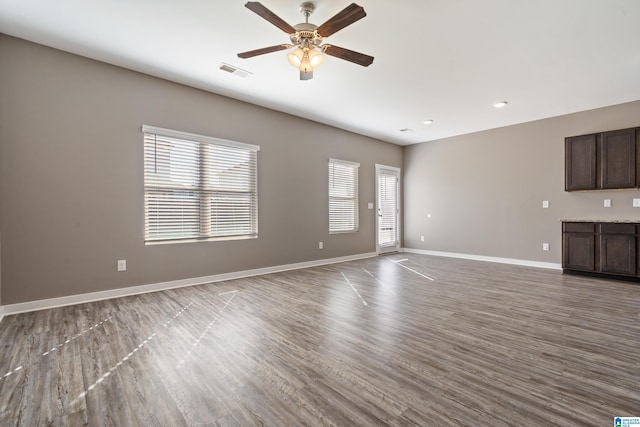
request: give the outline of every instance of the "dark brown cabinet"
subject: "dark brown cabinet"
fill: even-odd
[[[603,274],[632,277],[636,278],[640,277],[638,269],[638,249],[640,224],[628,223],[563,222],[563,270],[568,271],[599,273]]]
[[[606,189],[631,188],[638,186],[636,178],[637,170],[636,145],[636,137],[637,129],[630,129],[601,133],[601,188]]]
[[[596,141],[596,134],[565,138],[565,191],[588,190],[595,189],[597,184]]]
[[[604,223],[600,225],[600,271],[604,273],[626,275],[633,276],[637,276],[637,228],[635,224],[616,224]]]
[[[640,141],[640,128],[626,129],[565,138],[565,191],[571,191],[609,189],[636,188],[640,186],[639,174],[640,166],[637,145]]]
[[[595,224],[591,223],[563,223],[563,268],[591,272],[596,271],[596,244]]]

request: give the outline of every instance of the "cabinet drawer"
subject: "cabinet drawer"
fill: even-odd
[[[563,222],[563,228],[564,232],[578,232],[591,233],[595,232],[595,223],[577,222]]]
[[[636,224],[616,223],[601,223],[600,226],[600,234],[628,234],[632,235],[636,234]]]

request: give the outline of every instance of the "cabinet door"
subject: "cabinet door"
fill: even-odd
[[[596,152],[597,154],[596,134],[571,137],[565,138],[565,190],[567,191],[596,189],[597,180],[596,173]]]
[[[569,233],[563,233],[563,268],[568,269],[587,271],[595,271],[595,234],[591,233]]]
[[[600,237],[600,271],[604,273],[627,275],[637,275],[636,255],[637,239],[635,235],[624,235],[602,234]]]
[[[600,157],[601,165],[601,188],[606,189],[632,188],[637,186],[636,179],[636,133],[635,128],[615,131],[607,132],[601,134],[601,153]]]

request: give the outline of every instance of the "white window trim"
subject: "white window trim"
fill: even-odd
[[[186,140],[193,142],[201,142],[242,149],[255,151],[256,153],[260,151],[260,146],[203,135],[146,125],[142,125],[142,130],[143,134],[154,134],[166,137]],[[258,237],[256,227],[256,233],[247,235],[212,236],[204,238],[185,238],[171,239],[147,240],[146,231],[143,232],[143,236],[145,245],[157,245],[183,243],[235,240],[254,239]],[[255,190],[256,200],[258,197],[258,185],[256,181]],[[143,180],[144,195],[146,199],[146,181]],[[146,229],[146,217],[147,213],[144,207],[145,221],[144,219]],[[257,178],[257,168],[256,170],[256,180]]]
[[[167,137],[172,137],[180,139],[184,139],[194,141],[211,143],[233,147],[246,149],[260,151],[260,146],[234,141],[208,136],[161,128],[147,125],[143,125],[142,128],[143,133],[151,133],[160,134]]]
[[[360,167],[360,163],[359,162],[355,162],[337,159],[331,158],[329,159],[329,163],[339,163],[347,165],[358,168]]]

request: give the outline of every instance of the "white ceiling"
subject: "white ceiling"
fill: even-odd
[[[0,32],[224,95],[398,144],[405,145],[596,108],[640,99],[640,1],[634,0],[357,0],[368,16],[328,38],[326,42],[374,56],[375,62],[367,68],[328,56],[310,81],[299,81],[297,70],[288,64],[285,51],[239,60],[236,53],[288,42],[288,35],[244,7],[245,0],[0,0]],[[298,11],[301,0],[260,0],[263,4],[291,25],[305,21]],[[351,0],[315,0],[317,7],[309,22],[319,25],[347,6]],[[217,69],[222,62],[250,71],[252,76],[243,79]],[[498,100],[509,100],[508,107],[498,110],[491,106]],[[423,125],[425,119],[434,119],[433,125]]]

